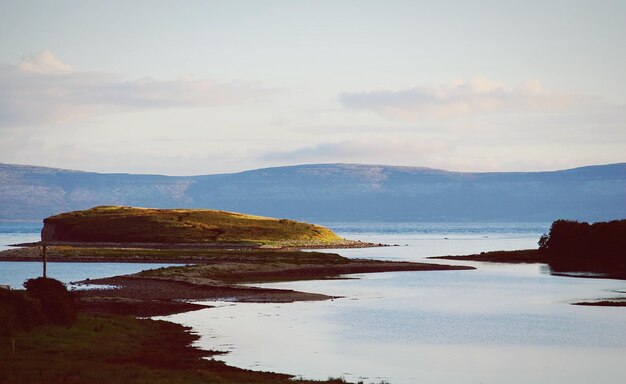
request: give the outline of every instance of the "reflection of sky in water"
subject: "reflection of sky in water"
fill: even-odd
[[[354,381],[377,382],[384,379],[394,383],[622,383],[626,373],[626,311],[622,308],[584,307],[568,304],[579,300],[621,296],[626,287],[626,281],[556,277],[542,273],[540,265],[510,265],[465,262],[481,269],[473,271],[403,272],[361,275],[362,279],[279,283],[262,286],[345,296],[332,301],[279,304],[231,303],[217,302],[218,307],[169,317],[173,320],[193,327],[202,337],[198,344],[204,348],[230,350],[229,354],[218,357],[230,364],[247,368],[298,374],[308,378],[324,379],[330,376],[342,376]],[[389,243],[404,239],[410,246],[382,248],[341,250],[337,252],[352,257],[373,257],[401,260],[421,260],[435,249],[442,254],[461,254],[500,249],[535,248],[540,231],[524,237],[480,236],[446,240],[433,236],[425,237],[402,234],[388,235],[361,235],[361,239]],[[442,263],[460,263],[438,260]]]
[[[49,262],[47,266],[47,275],[66,283],[82,280],[88,278],[92,279],[136,273],[143,270],[167,266],[171,264],[139,263],[71,263]],[[39,241],[42,226],[42,222],[0,222],[0,251],[11,248],[6,245],[13,244]],[[0,262],[0,284],[7,284],[14,288],[21,288],[24,281],[30,278],[42,276],[42,262]]]
[[[89,278],[92,279],[123,275],[135,273],[148,269],[153,269],[168,266],[172,264],[138,263],[91,263],[47,262],[47,276],[61,281],[67,284]],[[22,289],[25,280],[42,276],[42,263],[38,262],[0,262],[0,284],[7,284],[16,289]]]

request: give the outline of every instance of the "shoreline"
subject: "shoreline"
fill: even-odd
[[[503,251],[496,251],[482,252],[477,254],[454,256],[438,256],[428,257],[428,259],[436,260],[439,259],[459,261],[473,261],[510,264],[517,264],[548,263],[547,259],[541,255],[539,251],[535,249],[527,249],[523,250]]]
[[[377,272],[474,269],[473,267],[423,263],[382,261],[367,259],[349,259],[334,253],[314,251],[263,249],[153,249],[50,246],[47,252],[47,262],[126,263],[147,263],[170,264],[170,266],[128,275],[86,280],[71,283],[79,285],[102,285],[107,287],[79,291],[80,296],[86,298],[90,309],[102,312],[105,308],[113,313],[134,314],[138,316],[170,314],[199,308],[192,305],[180,305],[181,300],[212,300],[225,298],[238,301],[273,302],[285,302],[333,299],[331,296],[292,291],[248,287],[241,284],[287,281],[337,279],[345,275]],[[38,247],[29,247],[0,251],[0,261],[42,262]]]
[[[429,257],[428,259],[438,260],[437,259],[460,261],[474,261],[492,263],[515,264],[545,264],[550,270],[550,275],[572,278],[601,279],[622,280],[626,280],[626,275],[622,273],[613,274],[602,272],[578,271],[559,271],[552,269],[546,256],[536,249],[530,249],[526,250],[500,251],[482,252],[478,254],[458,256],[445,256]],[[625,299],[599,298],[593,301],[572,302],[571,305],[613,307],[626,307],[626,303]]]
[[[289,241],[263,244],[251,242],[221,242],[199,243],[175,243],[171,242],[165,243],[137,242],[90,242],[68,241],[42,241],[12,244],[6,245],[10,247],[36,248],[44,245],[52,247],[60,247],[64,246],[78,248],[98,248],[109,249],[113,248],[126,249],[217,249],[225,250],[262,249],[290,250],[297,249],[341,249],[383,247],[393,246],[388,244],[364,242],[359,240],[353,240],[343,239],[340,241],[324,242],[318,241]]]
[[[101,284],[117,286],[113,289],[98,289],[78,291],[82,302],[80,311],[91,316],[110,316],[141,317],[162,316],[203,309],[212,307],[195,301],[222,299],[245,302],[274,303],[284,302],[329,300],[337,297],[294,291],[240,286],[252,279],[259,282],[328,279],[343,278],[344,274],[393,271],[446,270],[475,269],[472,267],[431,264],[352,259],[345,263],[339,255],[316,252],[299,252],[288,249],[158,249],[69,247],[64,245],[55,251],[54,247],[49,247],[48,261],[53,262],[98,262],[194,264],[193,266],[178,266],[150,271],[144,271],[131,275],[83,280],[77,284]],[[290,266],[283,265],[277,270],[265,270],[266,255],[292,259],[296,256],[314,258],[305,262],[313,262],[318,258],[321,264],[314,268],[309,264]],[[0,251],[0,261],[15,261],[42,262],[37,249],[32,247]],[[432,257],[428,259],[465,260],[511,263],[541,263],[520,258],[516,261],[484,260],[486,254],[508,254],[511,260],[527,250],[506,252],[489,252],[476,255]],[[267,372],[251,371],[219,362],[223,365],[211,365],[211,371],[217,367],[243,375],[243,382],[250,382],[254,376],[277,375],[267,382],[277,382],[291,376]],[[605,299],[597,302],[579,302],[571,305],[608,306],[626,306],[624,302],[616,302]],[[204,275],[204,268],[220,262],[230,279],[218,273]],[[237,274],[235,267],[239,268],[241,261],[252,262],[258,269]],[[175,338],[179,349],[187,336],[180,335]],[[13,257],[26,258],[21,260],[7,260],[4,253],[13,253]],[[217,351],[202,350],[206,357],[221,353]],[[339,379],[325,382],[342,383]],[[177,256],[171,256],[176,253],[185,253]],[[188,344],[184,348],[195,348]],[[472,259],[483,256],[482,260]]]
[[[98,329],[113,316],[118,316],[116,322],[137,324],[142,329],[153,327],[155,320],[138,318],[169,315],[208,308],[210,305],[196,303],[200,301],[223,300],[242,302],[277,303],[332,300],[339,297],[293,290],[252,287],[243,284],[283,281],[340,279],[349,274],[400,271],[451,270],[468,270],[474,267],[421,263],[382,261],[363,259],[348,259],[337,254],[314,251],[258,248],[252,249],[156,249],[73,247],[65,245],[48,247],[47,262],[115,262],[168,263],[176,266],[141,271],[137,274],[85,280],[71,284],[82,285],[103,285],[107,287],[73,291],[79,296],[79,310],[83,317],[106,320],[94,320],[98,324],[89,326]],[[198,372],[204,370],[210,375],[220,375],[225,372],[238,378],[224,383],[266,382],[271,383],[292,383],[292,375],[253,371],[228,365],[222,362],[203,358],[225,352],[201,350],[190,344],[196,337],[192,330],[171,322],[164,322],[173,331],[168,335],[153,335],[148,339],[151,345],[167,342],[178,350],[183,351],[182,357],[168,357],[168,365],[157,367],[166,371],[170,379],[195,374],[186,369],[170,373],[171,366],[176,366],[181,358],[191,360],[188,364]],[[37,247],[29,247],[0,251],[0,261],[42,262],[41,256]],[[64,361],[71,361],[70,357],[58,356],[60,364],[49,368],[58,375],[67,375]],[[105,352],[98,343],[83,350],[87,356]],[[330,379],[325,381],[306,380],[302,383],[346,383],[340,379]],[[154,364],[138,354],[129,360],[138,359],[141,364]],[[58,331],[68,335],[76,332],[73,328],[63,328]],[[38,329],[23,336],[37,339]],[[145,375],[153,375],[157,368],[149,366]],[[28,357],[21,361],[25,370],[30,366]],[[115,364],[105,369],[129,369]],[[134,345],[135,339],[122,341]],[[45,350],[45,346],[35,342],[36,346]],[[153,352],[161,358],[162,351]]]
[[[0,381],[7,384],[36,383],[88,383],[179,383],[268,384],[293,384],[293,375],[263,371],[257,371],[231,366],[213,358],[225,352],[197,348],[193,344],[200,337],[192,329],[173,322],[108,314],[94,314],[81,311],[72,327],[50,325],[38,327],[26,332],[20,332],[9,337],[0,335],[2,345],[14,345],[13,353],[10,348],[0,348]],[[344,379],[330,379],[321,381],[311,380],[297,381],[303,384],[325,383],[330,384],[345,384]]]

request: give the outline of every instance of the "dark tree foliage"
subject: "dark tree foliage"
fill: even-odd
[[[12,334],[17,331],[26,331],[31,329],[36,326],[44,324],[46,320],[41,309],[41,305],[39,301],[27,296],[24,291],[13,291],[0,289],[0,336],[7,336]]]
[[[65,285],[58,280],[40,277],[41,278],[29,279],[24,283],[27,293],[30,297],[38,300],[41,304],[41,309],[43,314],[51,324],[70,326],[75,321],[77,314],[76,298],[74,294],[66,289]]]
[[[549,235],[543,235],[539,241],[539,249],[546,254],[551,268],[556,271],[576,271],[605,273],[613,275],[626,275],[626,220],[620,220],[605,222],[590,223],[562,220],[557,220],[552,224]]]
[[[62,283],[53,279],[41,278],[27,280],[24,284],[26,291],[0,289],[0,336],[7,336],[19,331],[27,331],[37,326],[51,324],[69,326],[73,324],[77,315],[77,300],[74,293],[68,291]]]

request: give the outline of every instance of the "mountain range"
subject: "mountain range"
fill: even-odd
[[[120,205],[162,208],[208,208],[318,222],[362,221],[381,222],[439,221],[443,222],[502,221],[548,222],[558,219],[597,221],[626,218],[626,163],[619,163],[545,172],[453,172],[428,168],[349,164],[315,164],[267,168],[236,173],[193,176],[174,176],[88,172],[22,165],[0,164],[0,219],[40,219],[58,213],[101,205]]]

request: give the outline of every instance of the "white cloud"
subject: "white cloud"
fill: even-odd
[[[24,55],[19,65],[0,65],[0,126],[13,126],[67,122],[75,121],[94,116],[127,111],[181,107],[207,107],[242,103],[257,99],[268,92],[254,86],[243,84],[222,83],[210,80],[186,77],[168,81],[163,81],[150,78],[127,80],[118,75],[74,70],[54,56],[50,50],[38,53]]]
[[[27,53],[22,56],[22,62],[17,66],[21,71],[42,74],[65,74],[73,72],[73,68],[69,65],[62,62],[49,50],[36,53]]]
[[[448,84],[419,86],[401,90],[375,90],[362,92],[344,93],[340,94],[339,99],[345,107],[355,109],[368,110],[379,114],[387,118],[398,119],[413,119],[423,117],[443,118],[456,115],[498,113],[554,112],[577,107],[584,104],[591,104],[599,102],[591,98],[575,94],[546,92],[540,82],[535,80],[529,80],[515,87],[508,87],[504,84],[481,77],[476,77],[468,81],[461,79]]]

